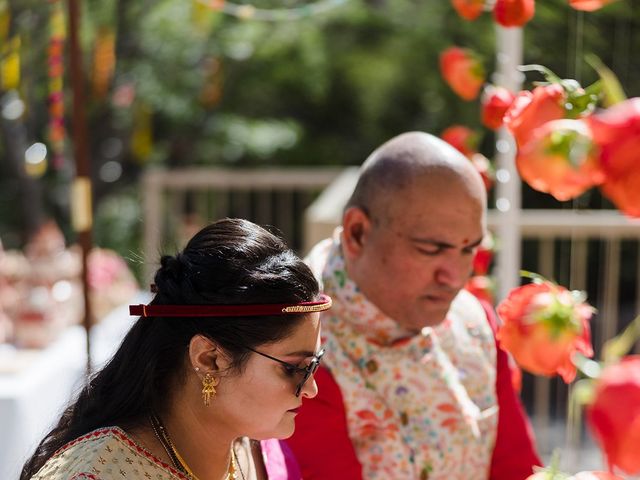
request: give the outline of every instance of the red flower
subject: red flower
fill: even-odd
[[[562,86],[558,84],[550,84],[536,87],[533,91],[521,91],[516,97],[504,116],[504,124],[513,135],[518,146],[524,145],[534,130],[548,121],[565,118],[564,103],[567,96]]]
[[[568,383],[575,378],[576,368],[572,361],[573,356],[577,351],[589,357],[593,355],[590,339],[589,320],[593,312],[592,308],[580,298],[580,292],[571,292],[564,288],[547,281],[537,283],[531,283],[512,290],[507,298],[500,303],[497,310],[503,322],[496,335],[502,346],[511,353],[516,361],[522,368],[535,374],[551,376],[557,373]]]
[[[469,158],[471,162],[475,168],[481,176],[485,187],[488,192],[493,185],[495,177],[494,169],[489,159],[483,155],[479,153],[473,153]]]
[[[614,1],[615,0],[569,0],[569,5],[577,10],[586,11],[593,11],[598,10],[603,7]]]
[[[493,11],[493,15],[496,22],[505,27],[521,27],[534,17],[535,9],[535,0],[496,0],[496,1]]]
[[[464,288],[475,296],[480,300],[485,301],[491,305],[493,304],[494,298],[493,288],[494,289],[493,283],[490,277],[483,275],[478,275],[470,278]]]
[[[513,102],[515,95],[506,88],[497,86],[489,85],[484,90],[482,101],[482,115],[481,117],[483,125],[492,130],[496,130],[502,126],[504,114]]]
[[[454,8],[461,17],[465,19],[470,21],[474,20],[482,13],[484,6],[484,0],[452,0],[452,4]]]
[[[479,141],[479,136],[477,132],[467,127],[460,125],[453,125],[444,130],[440,135],[441,139],[445,141],[454,147],[466,156],[469,157],[477,152],[477,148]]]
[[[485,275],[489,272],[489,267],[493,258],[493,240],[491,239],[490,243],[486,247],[483,242],[478,248],[474,257],[473,262],[473,273],[476,275]]]
[[[620,362],[609,366],[604,369],[596,385],[594,402],[587,411],[587,419],[596,438],[605,453],[610,468],[617,467],[629,474],[640,474],[640,356],[635,355],[626,357]]]
[[[619,209],[628,215],[640,218],[640,166],[638,154],[640,150],[640,98],[632,98],[591,116],[587,120],[592,131],[594,143],[600,147],[600,163],[606,177],[602,187],[603,193],[613,201]]]
[[[564,201],[574,198],[593,186],[602,183],[605,174],[601,170],[594,146],[591,139],[591,131],[586,123],[582,120],[559,119],[548,122],[535,130],[524,145],[518,149],[516,164],[521,177],[534,189],[543,192],[549,193],[559,200]]]
[[[468,49],[464,49],[459,47],[450,47],[440,54],[440,67],[441,73],[445,81],[455,93],[463,99],[468,101],[476,98],[485,79],[485,75],[484,68],[474,52]]]

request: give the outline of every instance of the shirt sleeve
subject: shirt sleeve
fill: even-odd
[[[356,455],[348,433],[344,403],[339,387],[327,369],[320,367],[315,374],[319,392],[315,398],[304,400],[302,408],[296,418],[296,429],[294,435],[286,441],[294,453],[305,480],[324,480],[328,479],[347,480],[362,480],[362,469]]]
[[[533,473],[532,466],[540,466],[541,462],[535,448],[534,434],[521,402],[514,389],[511,382],[512,370],[508,360],[508,354],[501,348],[498,340],[496,338],[497,354],[497,368],[496,391],[498,400],[499,410],[497,437],[493,453],[490,472],[490,480],[520,480],[525,479]],[[488,321],[495,335],[497,329],[497,318],[492,308],[487,304],[483,303]]]

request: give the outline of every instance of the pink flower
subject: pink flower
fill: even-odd
[[[445,81],[458,96],[465,100],[470,101],[477,97],[485,79],[485,72],[482,64],[475,53],[471,50],[453,46],[447,49],[440,54],[440,68],[442,76]]]
[[[640,355],[624,357],[619,363],[606,366],[596,384],[595,399],[587,411],[587,420],[597,440],[604,452],[611,469],[617,467],[629,474],[640,474]]]
[[[479,140],[479,136],[477,132],[463,125],[452,125],[443,131],[440,136],[444,140],[466,156],[469,157],[478,151],[477,150]]]
[[[516,161],[518,170],[523,180],[536,190],[551,194],[557,199],[563,201],[574,198],[593,186],[602,183],[605,175],[600,167],[597,154],[599,150],[593,144],[590,129],[585,121],[581,120],[560,119],[547,122],[533,132],[525,144],[518,149]]]
[[[558,83],[535,87],[533,91],[520,91],[503,117],[504,124],[513,135],[518,146],[523,146],[535,130],[542,125],[551,120],[561,119],[565,117],[564,103],[566,98],[565,92],[562,86]]]
[[[452,0],[452,4],[459,16],[465,19],[470,21],[475,20],[483,12],[485,0]]]
[[[493,11],[494,18],[496,22],[505,27],[521,27],[534,17],[535,9],[535,0],[496,0],[496,1]]]
[[[600,163],[606,177],[602,187],[603,193],[613,201],[619,209],[628,215],[640,218],[640,171],[638,159],[638,151],[640,151],[640,98],[631,98],[586,118],[592,131],[594,143],[600,148]]]
[[[496,130],[502,126],[504,115],[515,99],[515,95],[506,88],[497,86],[490,85],[485,88],[482,98],[482,112],[481,117],[483,125],[492,130]]]
[[[579,292],[572,292],[549,281],[543,281],[529,284],[513,289],[505,300],[498,305],[497,311],[503,322],[498,331],[497,336],[503,347],[511,353],[518,364],[524,369],[535,374],[551,376],[558,373],[567,384],[575,378],[576,368],[572,361],[573,354],[579,352],[588,357],[594,356],[590,340],[590,329],[589,322],[594,309],[582,299]]]

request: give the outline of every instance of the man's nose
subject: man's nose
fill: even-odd
[[[471,272],[472,259],[459,254],[448,255],[442,259],[436,271],[436,281],[440,284],[456,290],[463,288],[470,276]]]

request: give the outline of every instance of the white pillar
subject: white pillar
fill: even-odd
[[[520,284],[519,273],[521,266],[521,238],[520,225],[521,203],[521,182],[515,166],[515,143],[512,136],[502,127],[496,135],[496,173],[497,179],[495,188],[497,216],[498,221],[495,233],[498,241],[498,251],[496,255],[497,301],[505,298],[509,290]],[[496,25],[496,41],[497,69],[493,82],[514,92],[521,90],[523,74],[516,69],[522,64],[523,50],[523,33],[521,28],[506,28]]]

